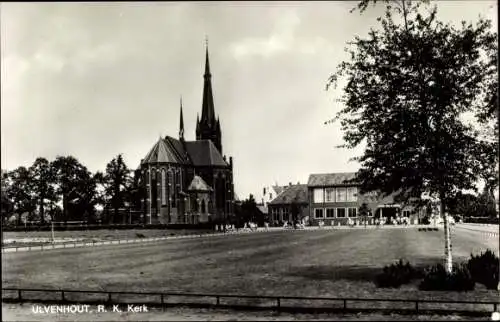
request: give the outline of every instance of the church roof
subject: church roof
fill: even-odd
[[[160,139],[153,147],[142,161],[141,164],[160,163],[166,163],[164,162],[183,164],[191,164],[195,166],[221,166],[225,167],[229,165],[223,158],[211,140],[185,141],[184,143],[171,137],[168,136],[164,139]]]
[[[344,185],[348,185],[353,184],[347,181],[354,179],[357,173],[351,172],[347,172],[345,173],[339,173],[317,174],[312,174],[309,176],[308,185],[310,187],[335,186]]]
[[[228,165],[219,152],[211,140],[200,140],[194,141],[186,142],[186,148],[192,162],[196,166],[228,166]]]
[[[142,160],[142,164],[157,163],[175,163],[179,162],[178,158],[175,156],[175,152],[168,146],[164,140],[160,138],[157,142],[148,153],[144,159]]]
[[[199,176],[197,175],[196,174],[188,187],[187,191],[212,191],[212,188]]]
[[[305,184],[298,184],[296,185],[292,185],[284,188],[284,189],[276,198],[272,200],[269,204],[290,204],[294,201],[298,203],[308,203],[308,186]]]

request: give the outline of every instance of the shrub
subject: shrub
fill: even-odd
[[[139,238],[146,238],[144,237],[146,236],[141,233],[136,233],[136,237]]]
[[[486,252],[482,253],[478,256],[473,256],[471,253],[471,257],[467,263],[467,267],[469,270],[474,281],[481,284],[485,285],[489,289],[497,289],[499,281],[499,258],[489,249],[487,249]]]
[[[404,284],[409,283],[412,279],[416,278],[417,274],[416,270],[407,261],[404,265],[402,258],[396,264],[392,264],[389,266],[385,266],[382,273],[376,276],[375,282],[377,287],[390,288],[397,288]]]
[[[451,274],[446,271],[445,267],[440,263],[429,268],[425,271],[423,280],[419,286],[419,290],[425,290],[430,291],[434,290],[439,291],[469,291],[474,289],[475,283],[466,265],[462,264],[458,266],[454,266]]]

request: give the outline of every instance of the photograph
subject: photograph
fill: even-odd
[[[2,321],[500,321],[500,237],[499,192],[500,174],[498,56],[498,2],[493,0],[341,0],[335,1],[174,1],[0,2],[1,112],[0,118]]]

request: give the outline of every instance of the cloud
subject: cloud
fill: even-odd
[[[289,51],[293,48],[294,38],[294,33],[296,29],[300,24],[301,20],[295,10],[288,10],[277,21],[272,32],[269,37],[259,38],[248,38],[236,42],[231,45],[231,50],[237,59],[247,56],[262,55],[260,56],[268,57],[277,54]]]

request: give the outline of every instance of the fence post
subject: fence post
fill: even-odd
[[[64,293],[64,291],[61,291],[61,299],[64,303],[65,300]]]
[[[418,304],[420,303],[417,301],[415,301],[415,309],[418,314],[419,307]]]
[[[277,302],[277,308],[280,308],[280,298],[278,298],[280,297],[276,298]]]
[[[18,299],[21,303],[22,299],[22,295],[21,294],[22,290],[20,289],[18,289]]]
[[[216,305],[219,306],[220,304],[220,297],[218,296],[216,296]]]
[[[347,308],[347,301],[345,298],[343,301],[343,307],[345,311]]]
[[[165,307],[164,306],[164,295],[163,294],[159,294],[161,295],[161,302],[162,310],[163,312]]]
[[[492,311],[497,312],[497,303],[494,303],[493,306],[494,306],[494,310]]]
[[[111,292],[108,292],[108,302],[111,303]]]

